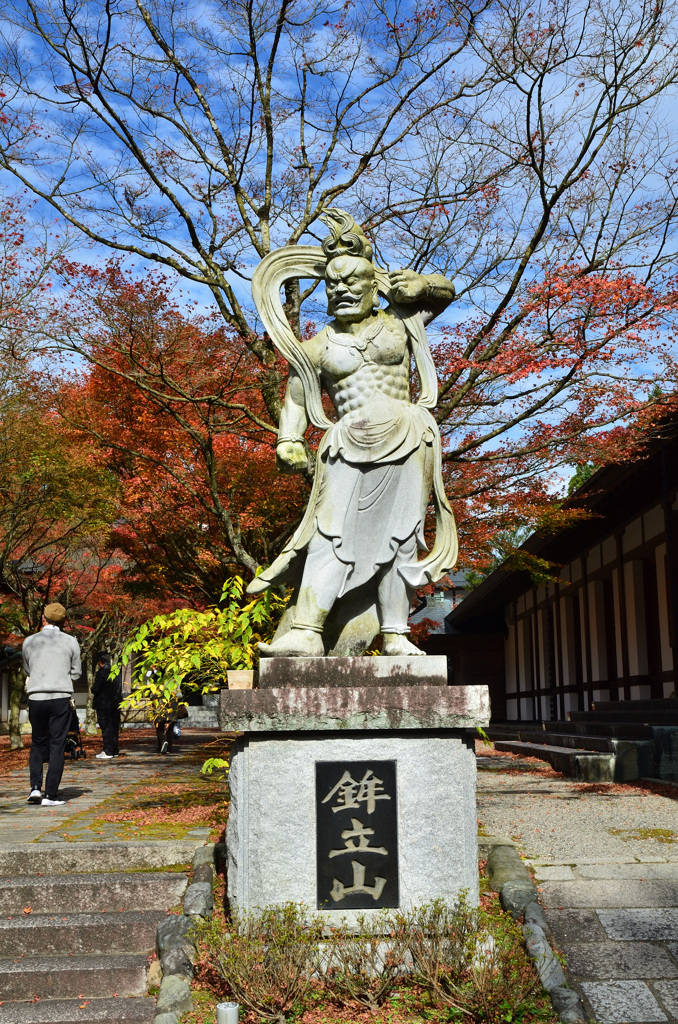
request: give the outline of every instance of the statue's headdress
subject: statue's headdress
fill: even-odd
[[[280,289],[287,280],[308,278],[323,280],[328,261],[341,256],[359,257],[372,262],[372,246],[363,231],[350,214],[337,208],[328,208],[320,219],[330,228],[330,235],[322,241],[322,247],[297,245],[286,246],[269,253],[256,268],[252,280],[252,292],[257,309],[274,345],[300,376],[304,390],[306,410],[311,422],[321,429],[328,429],[332,424],[323,407],[317,368],[290,328],[280,297]],[[434,407],[437,397],[437,381],[435,367],[428,347],[423,323],[417,312],[408,316],[401,314],[410,335],[415,360],[421,383],[418,404],[430,409]],[[392,303],[389,274],[375,265],[375,274],[379,293]]]
[[[329,228],[331,233],[322,241],[322,249],[328,261],[339,256],[350,256],[359,257],[372,261],[373,250],[371,244],[361,228],[349,213],[337,208],[329,208],[320,218]]]

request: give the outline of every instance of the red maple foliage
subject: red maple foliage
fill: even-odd
[[[198,603],[217,600],[224,581],[242,564],[252,572],[281,546],[302,511],[306,487],[297,478],[278,476],[275,466],[275,433],[261,397],[264,372],[239,339],[214,317],[189,312],[170,293],[170,283],[159,274],[135,278],[113,261],[102,269],[70,265],[65,268],[75,286],[78,301],[60,310],[72,345],[88,360],[80,369],[53,381],[60,414],[84,444],[94,442],[101,461],[119,483],[117,514],[111,541],[127,560],[120,573],[126,589],[140,596],[175,596]]]
[[[58,388],[60,412],[81,438],[94,437],[100,458],[120,483],[121,494],[114,542],[128,560],[124,584],[138,594],[174,594],[193,601],[215,600],[225,577],[241,566],[252,572],[276,555],[299,519],[307,494],[306,480],[275,473],[275,428],[264,397],[267,388],[283,393],[285,366],[263,367],[238,335],[216,317],[192,311],[186,300],[172,292],[172,280],[157,274],[134,276],[113,260],[103,269],[66,264],[74,295],[60,311],[62,333],[68,332],[68,347],[87,361]],[[437,416],[444,439],[444,474],[460,528],[463,568],[484,568],[492,558],[498,535],[521,528],[554,531],[585,513],[558,500],[573,465],[590,461],[597,466],[637,455],[661,418],[674,408],[678,368],[670,331],[678,301],[674,280],[667,278],[650,285],[611,270],[595,277],[573,264],[551,269],[505,312],[511,324],[497,324],[491,333],[471,318],[441,332],[434,349],[441,386]]]

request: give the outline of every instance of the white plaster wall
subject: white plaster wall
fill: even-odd
[[[587,557],[587,572],[590,574],[598,570],[602,564],[600,545],[597,545],[591,549]]]
[[[642,533],[642,521],[640,517],[628,524],[624,531],[622,539],[623,552],[626,553],[641,545],[643,540]]]
[[[565,715],[566,715],[570,712],[579,710],[579,701],[577,693],[567,693],[563,695],[563,704]]]
[[[658,505],[645,514],[643,518],[644,524],[644,536],[646,541],[660,534],[664,531],[664,514],[662,506]]]
[[[539,669],[540,687],[547,685],[547,651],[546,628],[546,617],[547,613],[546,609],[542,608],[537,613],[535,617],[538,627],[538,634],[535,638],[535,642],[537,646],[537,653]]]
[[[518,699],[508,699],[506,702],[506,712],[508,720],[518,720]]]
[[[651,687],[648,685],[632,685],[629,689],[631,700],[643,700],[651,698]]]
[[[505,667],[506,693],[513,693],[517,692],[516,661],[516,623],[511,623],[508,627],[508,634],[505,643]]]
[[[529,633],[528,622],[525,618],[518,622],[518,636],[519,668],[520,676],[518,682],[518,689],[524,691],[532,688],[532,671],[531,648]]]
[[[615,568],[612,573],[613,604],[614,610],[615,643],[618,672],[619,676],[622,676],[623,657],[622,644],[622,622],[619,587],[620,585],[620,575],[618,569]]]
[[[608,537],[603,541],[601,546],[602,552],[602,560],[603,564],[608,564],[616,559],[616,542],[614,537]]]
[[[575,648],[574,613],[573,599],[566,595],[560,598],[560,635],[562,655],[563,675],[563,685],[573,685],[576,680],[575,660],[577,656]]]
[[[588,582],[589,618],[590,624],[591,661],[592,681],[607,680],[608,676],[608,669],[605,630],[604,588],[602,580]]]
[[[587,625],[585,619],[585,603],[583,589],[580,591],[579,610],[581,647],[578,653],[581,665],[582,675],[582,679],[584,683],[588,683],[588,672],[586,654],[586,645]]]
[[[626,596],[627,630],[629,654],[629,672],[631,676],[648,674],[647,643],[645,621],[645,608],[642,561],[634,560],[624,564],[624,577]]]
[[[673,654],[670,644],[670,630],[667,587],[666,582],[666,555],[667,547],[665,543],[658,545],[655,552],[656,564],[660,638],[662,671],[673,670]]]

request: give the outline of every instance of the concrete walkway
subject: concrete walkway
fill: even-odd
[[[194,749],[215,738],[215,731],[184,730],[181,743],[174,755],[156,755],[155,735],[149,731],[128,730],[121,733],[121,756],[110,760],[99,760],[90,753],[86,759],[67,760],[58,796],[66,803],[53,809],[26,803],[29,790],[27,766],[0,775],[0,845],[36,842],[108,840],[114,838],[120,827],[113,825],[101,827],[95,835],[89,826],[96,815],[96,807],[120,792],[161,773],[169,780],[178,782],[185,773],[194,773]],[[209,829],[196,829],[194,838],[206,840]]]
[[[678,786],[583,785],[559,776],[541,762],[533,763],[521,758],[479,756],[479,818],[488,833],[514,837],[534,871],[556,948],[565,954],[569,982],[579,993],[592,1021],[601,1024],[655,1024],[678,1021]]]

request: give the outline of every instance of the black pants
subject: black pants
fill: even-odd
[[[174,722],[168,722],[164,720],[156,721],[157,750],[159,754],[165,741],[168,745],[168,751],[172,751],[174,740],[175,739],[173,731]]]
[[[45,791],[45,795],[52,799],[56,799],[64,767],[65,748],[71,719],[71,706],[69,697],[44,700],[28,700],[29,718],[32,729],[32,737],[29,760],[30,779],[31,789],[42,789],[43,762],[48,762]]]
[[[109,755],[119,755],[118,735],[120,728],[120,722],[121,714],[119,708],[102,708],[96,710],[98,723],[101,729],[104,752]]]

